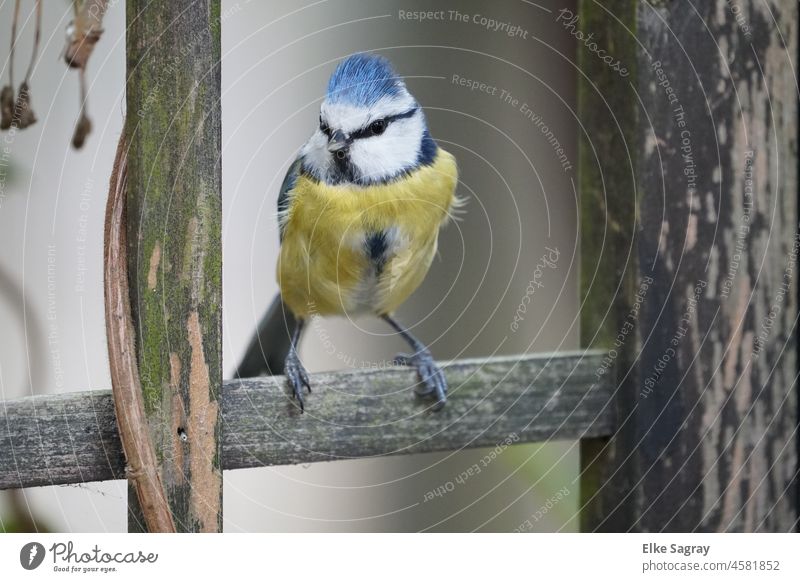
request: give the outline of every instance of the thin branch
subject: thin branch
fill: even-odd
[[[73,134],[72,143],[74,148],[79,149],[83,146],[92,128],[92,124],[87,112],[86,67],[92,53],[103,32],[102,23],[108,4],[107,0],[86,0],[82,2],[73,0],[74,18],[68,29],[67,42],[64,52],[65,59],[69,67],[79,69],[80,79],[80,115]]]
[[[120,138],[110,182],[105,221],[104,272],[106,327],[114,404],[121,443],[126,457],[128,478],[134,486],[149,532],[175,532],[175,526],[158,470],[154,446],[147,426],[135,348],[134,331],[132,323],[128,283],[126,229],[127,144],[123,134]]]
[[[91,131],[92,125],[91,121],[86,112],[88,99],[86,83],[86,71],[84,67],[79,70],[80,98],[80,115],[73,134],[72,144],[75,149],[80,149],[84,144],[86,139]]]
[[[38,55],[41,33],[42,7],[41,0],[36,0],[36,18],[33,48],[29,65],[25,77],[20,86],[15,101],[13,93],[13,66],[16,41],[20,2],[16,1],[12,26],[12,43],[9,72],[10,82],[9,87],[3,89],[3,93],[0,97],[2,101],[2,120],[0,124],[0,128],[7,129],[13,126],[19,129],[24,129],[34,124],[37,120],[31,105],[30,88],[29,81]]]
[[[42,21],[42,0],[36,0],[36,18],[33,47],[30,62],[23,82],[28,83],[32,74],[35,63],[37,59],[40,45]]]
[[[16,45],[17,31],[20,9],[21,0],[16,0],[14,10],[12,24],[9,69],[9,82],[12,87],[14,86],[14,78],[13,73],[14,57]]]
[[[9,130],[13,123],[15,97],[14,94],[14,83],[13,68],[15,52],[16,36],[17,25],[21,0],[16,0],[13,15],[11,33],[11,41],[9,61],[9,84],[3,87],[0,93],[0,130]]]

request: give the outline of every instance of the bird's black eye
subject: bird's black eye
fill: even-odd
[[[370,126],[370,130],[373,135],[380,135],[384,132],[386,128],[386,124],[385,120],[381,119],[373,122]]]

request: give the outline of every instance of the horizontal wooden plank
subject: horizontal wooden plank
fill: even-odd
[[[595,351],[465,360],[443,364],[450,387],[450,398],[445,408],[436,414],[428,410],[429,402],[412,396],[416,380],[412,371],[402,368],[351,371],[313,375],[314,392],[306,398],[306,413],[301,415],[294,401],[288,397],[283,376],[226,381],[223,387],[223,469],[232,469],[499,445],[504,442],[538,442],[553,439],[576,439],[611,435],[615,427],[612,373],[596,377],[602,354]],[[118,437],[110,391],[92,391],[30,397],[0,403],[0,489],[95,481],[124,478],[124,459]]]
[[[120,479],[125,477],[125,463],[117,431],[113,401],[109,390],[37,396],[0,402],[0,489]]]

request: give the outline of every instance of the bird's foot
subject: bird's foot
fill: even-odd
[[[309,393],[311,392],[310,382],[308,373],[301,362],[295,348],[291,348],[286,358],[284,368],[284,372],[290,387],[292,388],[293,397],[297,399],[302,413],[304,410],[303,386],[306,387]]]
[[[415,388],[415,392],[418,396],[435,398],[436,401],[432,408],[433,411],[438,411],[445,405],[447,397],[447,383],[441,368],[436,364],[428,348],[422,348],[413,354],[398,354],[394,360],[394,364],[412,367],[417,371],[420,382]]]

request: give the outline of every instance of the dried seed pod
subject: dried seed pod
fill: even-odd
[[[9,85],[4,87],[0,93],[0,129],[7,130],[11,127],[13,118],[14,104],[14,91],[12,86]]]
[[[30,89],[27,82],[23,82],[20,86],[16,102],[14,106],[14,125],[20,129],[24,129],[32,125],[37,121],[30,102]]]
[[[75,149],[81,149],[84,144],[86,139],[90,133],[92,128],[92,123],[88,116],[82,111],[73,135],[72,144]]]
[[[102,23],[108,4],[108,0],[86,0],[79,5],[76,3],[74,20],[68,25],[66,33],[66,45],[64,51],[64,58],[68,66],[72,68],[85,69],[87,62],[103,32]]]
[[[64,51],[64,58],[67,65],[71,68],[85,68],[87,62],[102,34],[103,30],[92,30],[81,33],[80,35],[76,34],[75,24],[71,23],[67,30],[67,44]]]

